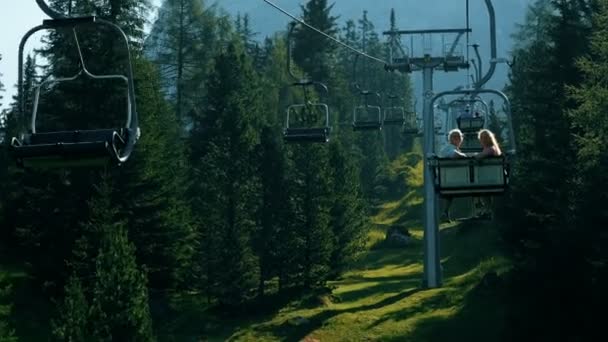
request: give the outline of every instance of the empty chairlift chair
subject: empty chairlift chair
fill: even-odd
[[[481,152],[482,148],[478,140],[477,135],[479,131],[487,126],[487,121],[488,105],[483,101],[479,99],[460,99],[450,102],[450,111],[455,119],[458,127],[462,132],[465,137],[461,146],[461,151],[465,153]]]
[[[308,99],[308,88],[313,87],[320,88],[326,95],[328,91],[326,86],[320,82],[306,81],[295,82],[292,86],[302,87],[304,92],[304,102],[290,105],[287,109],[285,126],[283,136],[285,142],[292,143],[325,143],[329,142],[331,129],[330,125],[329,108],[327,104],[313,101]]]
[[[11,138],[10,151],[19,167],[40,169],[65,168],[83,166],[102,166],[111,163],[118,164],[126,162],[130,155],[139,136],[139,131],[135,100],[135,95],[128,40],[124,32],[116,24],[94,17],[65,18],[46,20],[42,24],[28,31],[22,40],[19,49],[19,98],[21,114],[25,118],[25,99],[23,85],[23,51],[26,42],[31,35],[41,30],[50,30],[67,29],[72,31],[79,58],[80,69],[78,73],[71,77],[60,77],[44,81],[35,88],[34,100],[30,122],[23,125],[29,129],[17,137]],[[116,79],[126,84],[126,122],[124,127],[89,130],[79,130],[48,132],[38,132],[36,126],[36,118],[41,115],[38,111],[40,93],[42,88],[51,88],[60,83],[73,81],[80,77],[88,77],[94,81],[99,80]],[[118,34],[127,59],[127,70],[125,75],[95,75],[88,71],[79,43],[76,27],[102,25],[110,28]]]
[[[380,96],[378,93],[374,93],[367,91],[360,91],[360,98],[362,102],[355,106],[353,113],[353,131],[365,131],[382,130],[382,110],[380,106],[376,105],[369,105],[369,97],[376,97],[379,102]]]
[[[401,106],[400,107],[398,101],[402,100],[398,96],[394,95],[388,95],[389,102],[388,106],[384,108],[384,112],[383,125],[386,126],[394,126],[401,127],[405,125],[406,119],[406,113],[404,107]]]

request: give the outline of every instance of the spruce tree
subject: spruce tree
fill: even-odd
[[[165,0],[159,10],[159,18],[153,25],[150,36],[146,40],[145,47],[146,53],[154,63],[158,65],[163,83],[163,90],[172,100],[178,120],[183,127],[190,122],[189,114],[198,106],[197,99],[206,90],[204,81],[208,75],[213,56],[217,53],[226,33],[219,32],[218,15],[213,7],[205,6],[205,1],[193,0]]]
[[[333,204],[330,213],[333,236],[333,247],[331,257],[331,273],[336,276],[343,272],[356,257],[364,250],[367,234],[370,226],[366,213],[365,205],[360,186],[359,174],[353,156],[348,154],[348,150],[341,141],[336,141],[331,144],[330,155],[330,162],[332,181],[332,200]]]
[[[65,296],[62,303],[58,306],[58,316],[51,322],[53,336],[58,341],[62,341],[83,342],[87,341],[90,336],[89,325],[89,310],[88,303],[81,284],[77,277],[72,276],[68,281],[65,287]]]
[[[255,226],[255,215],[259,201],[259,183],[255,171],[254,151],[259,143],[258,122],[262,118],[257,85],[251,63],[246,57],[241,46],[231,42],[225,51],[216,57],[214,71],[208,83],[209,91],[204,115],[194,122],[192,134],[192,161],[194,170],[192,191],[195,197],[195,211],[199,216],[202,244],[200,250],[203,254],[200,259],[204,262],[200,269],[205,269],[208,291],[216,296],[221,304],[230,305],[238,304],[246,299],[247,292],[258,284],[257,261],[251,247],[251,235]]]
[[[294,222],[294,230],[298,239],[298,245],[293,245],[294,263],[291,268],[291,278],[306,288],[312,288],[324,285],[329,275],[333,236],[330,224],[330,213],[331,205],[330,190],[331,182],[328,164],[328,151],[326,146],[310,145],[292,146],[292,158],[294,164],[290,178],[291,185],[289,188],[292,192],[294,204],[294,211],[292,215]]]
[[[316,81],[327,81],[330,74],[329,56],[335,50],[335,46],[329,39],[319,36],[308,28],[298,25],[293,36],[294,41],[293,56],[295,61],[309,77]],[[302,12],[302,19],[307,23],[333,37],[337,32],[336,23],[337,17],[330,15],[333,5],[328,5],[328,0],[309,0],[306,4],[301,6]]]
[[[284,232],[290,228],[289,216],[290,210],[290,202],[287,178],[287,163],[284,150],[279,141],[280,133],[276,128],[266,126],[262,131],[260,149],[259,171],[261,186],[261,201],[258,216],[258,224],[252,239],[254,249],[259,260],[259,272],[260,276],[258,288],[258,296],[264,296],[265,282],[277,275],[282,275],[285,271],[284,262],[289,259],[283,245],[290,245]]]
[[[96,261],[96,276],[92,291],[92,296],[90,314],[91,334],[95,339],[105,341],[151,341],[156,340],[153,336],[145,274],[138,269],[135,259],[134,247],[128,240],[124,224],[105,231],[101,241],[101,246]]]
[[[580,293],[589,305],[580,313],[582,321],[589,322],[591,327],[599,327],[585,332],[590,339],[601,331],[599,318],[608,298],[603,290],[608,283],[607,254],[608,239],[603,231],[608,218],[602,205],[606,202],[607,187],[606,170],[608,166],[608,153],[601,147],[608,142],[605,130],[608,121],[602,114],[608,107],[606,100],[608,92],[607,77],[604,71],[608,66],[608,49],[605,43],[608,33],[608,0],[597,1],[597,12],[594,17],[593,34],[591,40],[591,50],[589,55],[579,59],[577,66],[584,78],[580,86],[570,88],[570,99],[577,101],[577,106],[571,113],[573,125],[572,129],[575,133],[576,162],[577,168],[572,185],[572,204],[574,216],[573,224],[577,227],[577,234],[583,236],[583,245],[577,251],[586,260],[582,267],[585,271]]]
[[[587,300],[574,295],[560,301],[562,310],[545,311],[564,293],[578,293],[581,285],[579,279],[585,279],[588,275],[585,265],[584,238],[577,238],[579,231],[573,219],[571,208],[573,176],[576,172],[576,154],[571,143],[571,119],[567,113],[575,104],[566,95],[566,85],[576,86],[582,80],[574,62],[588,51],[589,9],[584,1],[539,1],[521,30],[514,54],[517,62],[513,67],[509,89],[518,139],[517,144],[519,153],[513,169],[512,190],[508,207],[504,211],[504,219],[509,223],[502,232],[516,266],[513,279],[519,280],[509,287],[512,297],[509,304],[514,311],[526,307],[526,315],[512,315],[510,340],[534,336],[552,339],[576,339],[580,336],[577,329],[568,329],[568,323],[585,324],[580,304]],[[530,318],[542,313],[549,325],[532,324]],[[521,295],[523,290],[532,301],[523,301]],[[553,279],[549,284],[545,279]],[[566,274],[563,269],[571,270]]]

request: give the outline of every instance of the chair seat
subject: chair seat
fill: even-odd
[[[402,126],[405,124],[405,120],[401,118],[393,118],[389,119],[385,119],[383,123],[385,124],[383,125],[398,126]]]
[[[353,130],[357,131],[372,130],[381,130],[382,126],[381,122],[376,121],[364,122],[359,121],[353,123]]]
[[[508,187],[509,181],[508,163],[504,157],[491,157],[482,159],[468,158],[459,158],[455,159],[445,158],[432,158],[430,161],[434,168],[436,189],[442,196],[451,197],[465,197],[477,195],[499,195],[504,193]]]
[[[123,137],[119,135],[120,130],[112,129],[102,130],[66,131],[57,132],[39,133],[26,135],[23,140],[13,139],[11,146],[11,153],[21,166],[39,168],[73,167],[105,164],[116,156],[116,150],[123,146],[114,146],[118,143],[124,144]]]
[[[329,137],[330,129],[327,127],[323,127],[321,128],[289,128],[285,129],[284,134],[284,141],[292,143],[299,142],[312,142],[325,143],[329,141]]]

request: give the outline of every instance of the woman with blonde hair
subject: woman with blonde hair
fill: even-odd
[[[481,152],[474,156],[477,158],[498,157],[502,155],[502,152],[499,145],[496,140],[495,136],[490,130],[486,129],[482,129],[478,134],[478,138],[483,149]],[[482,212],[478,216],[492,219],[491,206],[492,208],[492,199],[489,197],[483,197],[474,204],[477,210]]]
[[[499,145],[496,140],[495,136],[490,130],[486,129],[482,129],[478,134],[478,138],[483,148],[482,152],[476,155],[477,158],[490,157],[497,157],[503,155]]]

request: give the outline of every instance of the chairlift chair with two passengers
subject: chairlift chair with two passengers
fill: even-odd
[[[291,39],[296,23],[291,22],[287,38],[287,64],[288,72],[296,81],[289,86],[295,88],[301,88],[303,96],[303,101],[291,104],[287,107],[285,124],[283,134],[284,141],[288,143],[325,143],[329,142],[331,129],[330,123],[329,106],[321,101],[314,99],[310,93],[311,89],[318,90],[317,95],[322,95],[327,96],[328,92],[327,86],[323,83],[307,79],[300,79],[295,76],[291,67],[292,52]]]
[[[43,0],[36,0],[43,11],[52,18],[29,30],[22,39],[19,48],[19,60],[18,99],[21,118],[26,118],[26,98],[24,86],[24,72],[23,57],[25,44],[34,33],[43,30],[67,30],[71,32],[79,59],[79,71],[71,76],[48,78],[35,87],[30,121],[24,124],[23,133],[11,139],[10,151],[18,166],[25,168],[45,169],[66,168],[82,166],[91,167],[105,166],[109,163],[120,164],[128,160],[140,135],[136,106],[135,94],[128,38],[122,29],[114,23],[94,16],[80,17],[68,17],[50,9]],[[125,110],[126,121],[123,127],[64,131],[49,131],[41,132],[37,130],[37,118],[45,113],[39,113],[40,90],[54,87],[61,83],[68,83],[84,77],[94,81],[107,80],[118,80],[126,85],[126,106]],[[77,28],[97,28],[101,26],[109,28],[115,32],[126,57],[126,74],[95,75],[88,70],[81,47]],[[85,111],[82,115],[88,115]]]
[[[498,157],[490,157],[479,159],[472,156],[468,158],[440,158],[435,155],[428,158],[428,162],[433,170],[435,189],[442,197],[467,197],[481,195],[501,195],[508,189],[510,173],[510,163],[516,152],[512,118],[509,100],[505,94],[497,90],[485,89],[467,91],[448,91],[437,94],[432,100],[433,108],[436,101],[444,97],[455,96],[462,96],[470,98],[471,94],[480,95],[491,95],[498,96],[504,103],[504,114],[506,118],[508,137],[509,147],[503,149],[503,154]]]

